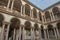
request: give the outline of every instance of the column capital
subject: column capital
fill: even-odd
[[[48,29],[47,25],[43,25],[43,27],[45,30]]]

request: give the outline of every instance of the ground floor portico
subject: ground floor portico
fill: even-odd
[[[10,24],[12,23],[3,22],[3,25],[0,26],[0,39],[3,40],[55,40],[60,38],[60,33],[59,28],[53,28],[52,29],[52,25],[49,25],[51,28],[45,29],[44,30],[42,25],[40,30],[39,28],[37,29],[36,27],[36,29],[32,27],[31,28],[25,27],[27,26],[31,27],[29,26],[31,24],[27,21],[25,22],[27,22],[24,27],[24,25],[20,25],[17,29],[16,27],[14,28],[10,26],[14,26]],[[37,24],[34,25],[37,26]],[[29,25],[26,24],[28,23]]]

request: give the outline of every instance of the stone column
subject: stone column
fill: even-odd
[[[30,10],[30,17],[32,17],[31,15],[32,13],[30,8]]]
[[[10,25],[9,23],[7,27],[6,39],[4,40],[8,40],[8,36]]]
[[[55,17],[52,11],[53,20],[55,20]]]
[[[51,39],[49,37],[49,33],[47,28],[47,31],[48,39]]]
[[[31,15],[32,19],[34,19],[33,16],[33,10],[31,8]]]
[[[4,36],[4,33],[5,23],[3,23],[1,35],[1,40],[3,40]]]
[[[7,9],[8,11],[9,7],[11,0],[8,0]]]
[[[44,24],[44,16],[42,14],[42,21]]]
[[[23,26],[23,36],[22,40],[25,40],[25,34],[24,30],[25,30]]]
[[[41,29],[39,29],[39,40],[42,40],[41,33]]]
[[[0,25],[0,39],[1,39],[2,27]]]
[[[13,39],[14,40],[16,39],[15,33],[16,35],[16,30],[14,28]]]
[[[56,30],[58,38],[60,37],[59,32],[56,26]]]
[[[31,27],[31,39],[32,40],[33,40],[33,35],[32,37],[33,33],[32,32],[33,32]]]
[[[21,17],[23,14],[22,15],[23,12],[23,4],[21,7]]]
[[[50,13],[51,20],[53,20],[52,15],[51,14],[53,13]]]
[[[46,29],[44,29],[44,32],[45,40],[47,40]]]
[[[44,19],[46,23],[47,21],[47,20],[44,14]]]
[[[19,40],[21,40],[21,27],[20,25],[19,34]]]
[[[56,31],[55,28],[53,29],[55,34],[55,38],[57,39]]]
[[[14,3],[15,0],[12,0],[11,11],[12,11]]]
[[[37,11],[37,18],[39,21],[39,15]]]
[[[16,30],[16,40],[19,40],[19,30],[20,29]]]
[[[35,37],[34,28],[32,28],[32,32],[31,35],[32,39],[30,40],[35,40]]]
[[[24,17],[25,15],[25,6],[24,4],[23,11]]]

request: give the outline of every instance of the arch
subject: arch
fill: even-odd
[[[4,17],[1,13],[0,15],[0,27],[2,27],[4,19]]]
[[[42,16],[40,12],[39,13],[39,18],[41,22],[42,20]]]
[[[30,10],[31,10],[29,5],[27,4],[25,4],[25,14],[29,16],[30,16]]]
[[[26,29],[30,29],[31,27],[31,23],[28,21],[25,22],[25,27]]]
[[[60,29],[60,22],[57,23],[57,28]]]
[[[47,21],[48,19],[51,20],[50,13],[49,11],[45,11],[45,16]]]
[[[14,2],[13,9],[19,12],[21,12],[21,8],[22,4],[21,0],[15,0]]]
[[[52,11],[55,17],[57,15],[58,18],[60,16],[60,12],[58,7],[54,7],[52,10]]]
[[[59,23],[58,21],[57,26],[59,33],[60,35],[60,21]]]
[[[31,23],[28,21],[26,21],[25,24],[26,35],[29,36],[31,36]]]
[[[37,18],[37,11],[34,7],[33,10],[33,18]]]
[[[53,25],[50,24],[46,27],[48,27],[48,29],[53,29]]]
[[[48,27],[49,38],[54,38],[55,34],[54,35],[53,25],[50,24],[46,27]]]
[[[8,38],[12,36],[14,31],[15,30],[13,29],[18,30],[20,26],[20,20],[17,18],[12,18],[10,22],[11,22],[9,30]]]
[[[35,22],[34,27],[35,36],[39,36],[39,27],[37,23],[36,24]]]
[[[36,23],[34,24],[35,30],[38,30],[39,28],[38,24]]]
[[[11,20],[11,24],[13,24],[14,28],[19,28],[20,24],[20,20],[17,18],[12,18]]]
[[[44,40],[45,37],[44,36],[44,28],[43,27],[45,26],[41,25],[41,36]]]

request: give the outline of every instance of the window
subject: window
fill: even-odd
[[[22,4],[20,0],[15,0],[14,2],[13,9],[19,12],[21,12],[21,6]]]
[[[0,5],[3,6],[7,7],[8,1],[9,0],[0,0]]]
[[[37,18],[37,12],[35,8],[33,8],[33,18]]]
[[[28,16],[30,16],[30,6],[26,4],[25,7],[25,14]]]
[[[60,12],[58,7],[54,7],[52,10],[53,14],[54,14],[55,18],[60,17]]]
[[[39,18],[41,22],[42,20],[42,16],[40,12],[39,13]]]
[[[45,13],[46,22],[47,21],[51,20],[50,13],[51,12],[47,11]]]

